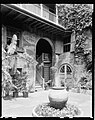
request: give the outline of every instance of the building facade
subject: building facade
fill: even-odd
[[[2,22],[2,41],[4,49],[5,49],[7,45],[10,45],[13,34],[17,34],[17,47],[22,49],[22,48],[26,50],[27,54],[29,54],[33,59],[35,61],[31,66],[29,72],[30,70],[30,86],[32,86],[35,90],[36,86],[40,85],[41,81],[47,82],[50,80],[54,83],[58,84],[59,79],[55,79],[52,69],[54,65],[55,66],[57,67],[57,72],[59,75],[61,81],[64,81],[65,79],[73,84],[74,82],[74,51],[75,39],[75,35],[72,31],[68,30],[67,30],[62,26],[59,23],[57,12],[57,5],[55,4],[1,4]],[[17,65],[17,69],[25,69],[24,65],[26,63],[18,58]],[[17,53],[20,54],[20,52]],[[53,85],[52,83],[51,86]]]

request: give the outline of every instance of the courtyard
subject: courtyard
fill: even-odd
[[[48,117],[50,116],[54,117],[58,115],[62,117],[74,116],[87,117],[92,117],[92,22],[93,4],[89,5],[90,4],[1,4],[2,22],[2,117],[34,117],[33,112],[34,108],[39,105],[37,110],[35,108],[36,117],[41,117],[39,116]],[[50,103],[46,109],[42,109],[45,104],[42,103]],[[43,105],[41,109],[39,109],[41,107],[40,104]],[[55,111],[54,115],[52,111]],[[59,108],[61,105],[62,109]],[[47,111],[49,107],[49,112]],[[57,110],[57,114],[55,114]]]
[[[23,98],[21,93],[21,96],[20,94],[18,98],[14,98],[9,100],[6,100],[2,99],[2,117],[14,117],[12,118],[19,117],[32,117],[32,111],[35,106],[42,103],[46,103],[49,102],[48,96],[49,90],[45,90],[47,91],[40,91],[33,93],[29,93],[29,97],[27,98]],[[79,106],[83,113],[84,114],[80,117],[92,117],[92,96],[90,95],[85,94],[81,93],[75,93],[70,91],[69,93],[69,97],[68,102],[70,102],[71,103]]]

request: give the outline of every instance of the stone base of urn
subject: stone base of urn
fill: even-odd
[[[68,100],[68,93],[64,87],[54,87],[50,89],[48,97],[49,97],[50,105],[50,106],[55,108],[58,109],[63,109],[61,108],[65,107],[66,104]]]

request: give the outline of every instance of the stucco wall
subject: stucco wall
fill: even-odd
[[[50,37],[48,37],[48,34],[42,34],[40,31],[39,34],[35,33],[31,33],[28,31],[23,31],[22,34],[22,46],[25,50],[26,48],[26,51],[29,55],[33,57],[34,60],[36,60],[36,48],[37,42],[41,39],[46,39],[44,40],[48,41],[52,48],[52,62],[54,63],[55,56],[54,55],[54,42],[52,36]],[[29,78],[31,81],[31,83],[30,83],[32,87],[35,87],[36,73],[36,66],[35,65],[33,66],[32,64],[30,72],[29,75],[30,73],[30,78]]]
[[[63,66],[61,65],[66,63],[70,65],[73,69],[73,76],[72,80],[75,82],[80,80],[84,73],[86,69],[85,68],[85,63],[82,57],[76,59],[73,52],[64,52],[66,53],[62,53],[59,55],[59,59],[58,57],[57,60],[56,66],[59,68],[61,67],[59,66]],[[87,50],[89,49],[92,50],[92,33],[90,29],[85,29],[83,32],[85,36],[86,34],[87,38],[85,42],[85,46],[84,49],[88,49]],[[62,42],[60,41],[55,44],[57,46],[55,47],[60,46],[61,47]],[[58,49],[57,47],[58,52],[59,51],[61,51],[61,48]],[[71,36],[71,39],[74,39],[74,36]],[[90,58],[92,57],[90,56],[89,56]]]
[[[63,42],[61,37],[59,36],[60,37],[52,35],[51,35],[47,33],[43,33],[42,31],[34,32],[36,33],[32,32],[31,33],[32,29],[30,32],[25,30],[26,31],[22,31],[21,40],[20,44],[22,48],[23,47],[25,50],[26,48],[26,51],[29,55],[33,57],[34,61],[36,58],[36,45],[38,41],[42,38],[45,38],[50,40],[51,41],[50,43],[52,47],[53,50],[52,59],[53,64],[51,65],[54,65],[56,60],[56,55],[55,57],[56,52],[57,54],[61,54],[60,55],[57,61],[56,66],[59,68],[62,64],[67,63],[71,65],[73,69],[74,74],[74,78],[76,78],[76,80],[79,79],[81,74],[84,70],[84,68],[85,64],[81,62],[78,64],[75,63],[74,54],[69,52],[63,53]],[[85,30],[84,32],[85,36],[86,34],[88,38],[86,42],[85,41],[86,46],[85,44],[85,49],[92,48],[92,35],[91,30],[87,29],[89,30]],[[31,66],[30,74],[31,80],[34,80],[35,78],[36,72],[36,68],[33,66]],[[2,31],[3,31],[2,39],[5,46],[6,42],[6,26],[4,26]],[[73,34],[71,39],[75,39],[74,38]],[[80,59],[79,61],[81,61]],[[22,65],[22,62],[21,63]]]

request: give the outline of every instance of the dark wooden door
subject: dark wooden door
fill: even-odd
[[[44,69],[43,73],[44,71],[43,75],[44,73],[44,78],[46,82],[49,80],[50,80],[50,63],[44,63]]]

